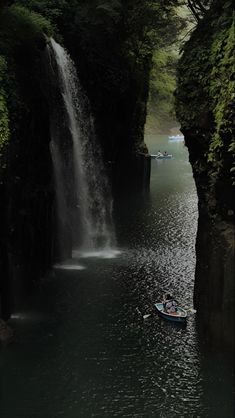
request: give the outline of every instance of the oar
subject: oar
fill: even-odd
[[[147,314],[143,315],[143,319],[146,319],[152,315],[151,313],[149,314]]]
[[[190,307],[184,307],[181,309],[185,309],[184,310],[188,312],[186,313],[196,313],[197,312],[194,308]]]
[[[198,311],[193,308],[188,308],[187,311],[189,313],[195,313]]]
[[[139,315],[141,315],[143,319],[146,319],[152,315],[151,313],[143,315],[142,314],[138,307],[136,307],[136,311],[137,311]]]

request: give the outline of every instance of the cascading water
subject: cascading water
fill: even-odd
[[[74,64],[66,51],[57,43],[52,38],[48,49],[51,70],[59,83],[59,93],[53,107],[51,122],[51,150],[54,167],[56,188],[60,246],[62,254],[68,235],[72,236],[72,248],[75,255],[77,250],[85,252],[91,252],[111,249],[115,243],[114,230],[112,220],[112,202],[109,184],[102,159],[101,150],[96,138],[88,101],[80,85]]]

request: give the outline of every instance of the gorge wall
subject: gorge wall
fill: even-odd
[[[178,71],[178,86],[176,94],[176,104],[177,114],[188,150],[198,193],[199,205],[199,217],[196,250],[197,255],[194,301],[198,314],[199,329],[203,332],[202,336],[210,341],[222,341],[230,344],[234,339],[234,202],[235,167],[234,166],[235,148],[233,123],[234,119],[234,63],[233,59],[234,37],[234,27],[232,1],[215,1],[211,9],[199,23],[184,48]]]
[[[94,22],[90,21],[93,17],[94,8],[88,11],[89,17],[84,18],[85,4],[79,9],[77,1],[75,10],[68,1],[61,2],[63,14],[55,2],[23,1],[5,1],[0,7],[0,198],[0,317],[7,319],[25,293],[38,279],[44,275],[53,262],[54,242],[55,195],[50,147],[50,104],[47,71],[44,64],[46,45],[52,35],[65,45],[76,64],[81,81],[89,97],[94,118],[97,135],[101,143],[107,170],[113,183],[113,191],[119,192],[126,187],[130,189],[136,184],[138,189],[148,188],[149,179],[150,159],[146,156],[147,150],[143,143],[144,128],[148,90],[148,78],[150,67],[150,54],[139,56],[138,61],[126,44],[130,34],[126,33],[124,38],[118,36],[119,26],[114,24],[112,16],[106,26],[106,12],[98,9]],[[89,27],[82,26],[83,20]]]
[[[81,5],[75,9],[71,7],[67,8],[67,13],[58,25],[63,35],[65,46],[70,53],[77,67],[80,80],[88,95],[95,121],[96,133],[99,138],[103,149],[104,159],[111,177],[114,193],[121,193],[125,190],[142,190],[145,186],[145,172],[149,172],[151,159],[147,157],[143,158],[142,154],[147,154],[147,148],[144,143],[144,129],[146,118],[149,87],[149,77],[152,61],[152,51],[143,49],[144,40],[142,34],[145,22],[139,23],[134,1],[121,1],[106,5],[95,1],[94,4],[88,4],[86,8]]]
[[[16,5],[14,1],[5,1],[5,7],[0,6],[0,224],[0,317],[7,319],[11,313],[12,303],[23,287],[27,287],[44,275],[52,262],[54,234],[53,226],[55,197],[49,146],[50,132],[48,89],[45,69],[43,65],[44,53],[49,37],[53,35],[66,47],[76,64],[81,82],[89,98],[95,122],[96,132],[102,146],[105,161],[116,193],[136,187],[139,191],[148,186],[150,161],[143,141],[152,54],[149,43],[144,43],[141,7],[144,2],[138,2],[138,11],[133,0],[112,2],[114,8],[96,6],[99,2],[60,2],[62,9],[53,1],[19,0]],[[234,312],[234,237],[233,164],[235,149],[232,130],[233,68],[232,48],[233,44],[232,3],[215,0],[212,8],[198,25],[184,49],[184,53],[180,61],[176,108],[188,149],[199,196],[199,223],[197,241],[197,259],[195,289],[195,305],[197,309],[200,327],[206,331],[206,338],[230,342],[233,338]]]
[[[0,306],[1,316],[5,319],[9,317],[13,305],[17,305],[17,300],[21,298],[22,289],[28,289],[30,285],[45,273],[51,261],[53,234],[52,226],[54,191],[53,192],[51,161],[49,149],[50,133],[48,105],[45,93],[45,80],[42,55],[46,45],[44,33],[49,33],[49,26],[44,20],[22,8],[13,7],[1,9],[0,14],[0,56],[2,64],[1,69],[1,88],[0,95],[3,105],[0,110],[1,130],[1,146],[0,199],[1,203],[0,236],[0,261],[1,265],[0,292]]]

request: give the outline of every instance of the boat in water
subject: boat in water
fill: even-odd
[[[182,141],[184,140],[184,136],[182,135],[177,134],[177,135],[168,136],[168,139],[172,141]]]
[[[161,153],[160,151],[156,154],[150,154],[151,159],[171,159],[173,157],[172,154],[165,153],[167,152]]]
[[[176,308],[175,312],[173,312],[169,313],[164,310],[164,306],[162,302],[159,302],[154,305],[156,309],[159,316],[166,320],[171,321],[177,322],[184,323],[186,322],[187,314],[187,312],[182,308],[178,306]]]
[[[162,159],[160,160],[165,159],[171,159],[173,157],[172,154],[157,154],[155,158],[155,159],[159,160],[157,159]]]

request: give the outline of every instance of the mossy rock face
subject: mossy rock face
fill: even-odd
[[[209,185],[214,191],[216,199],[221,203],[221,215],[226,217],[225,213],[234,208],[232,200],[229,196],[231,187],[235,184],[235,168],[234,164],[235,148],[233,125],[234,115],[234,108],[233,104],[235,95],[234,84],[234,64],[233,60],[234,40],[234,23],[232,17],[232,2],[228,1],[223,6],[216,2],[212,8],[194,31],[190,40],[185,46],[183,55],[179,63],[178,76],[178,83],[176,95],[176,102],[177,116],[181,123],[181,127],[186,137],[186,145],[188,146],[196,180],[200,177],[208,178]],[[225,187],[227,191],[227,198],[224,192]],[[224,196],[220,200],[220,194]]]
[[[10,139],[10,137],[14,137],[20,124],[20,120],[24,114],[29,112],[30,105],[29,100],[27,105],[26,93],[28,89],[27,95],[32,97],[36,90],[31,88],[38,77],[37,65],[40,60],[40,52],[45,48],[46,42],[46,36],[52,34],[52,28],[49,22],[43,17],[19,5],[14,5],[0,9],[0,107],[0,174],[6,167],[6,163],[5,156]]]
[[[43,52],[46,46],[47,38],[52,32],[50,24],[41,16],[22,7],[13,5],[0,10],[0,216],[0,265],[2,273],[0,279],[0,315],[7,319],[10,314],[10,287],[9,283],[12,278],[17,279],[21,283],[23,279],[28,284],[28,280],[36,279],[45,272],[50,263],[51,244],[52,188],[51,184],[52,172],[49,148],[50,131],[48,105],[45,93],[45,72],[43,68]],[[10,259],[10,268],[6,261]]]
[[[16,56],[20,54],[22,60],[24,53],[28,56],[33,55],[37,50],[45,44],[45,35],[50,36],[53,32],[52,26],[46,18],[19,5],[15,5],[3,8],[0,12],[0,48],[1,52],[4,52],[9,55],[11,54]]]
[[[178,74],[178,84],[176,94],[176,105],[177,117],[181,124],[181,129],[185,137],[185,142],[189,150],[189,155],[198,192],[199,208],[199,216],[196,249],[197,256],[194,300],[198,313],[199,322],[206,336],[219,342],[234,343],[234,210],[234,168],[235,146],[233,125],[234,117],[234,63],[233,59],[234,41],[234,34],[233,9],[231,1],[222,2],[215,1],[211,9],[199,23],[185,47],[179,63]]]

